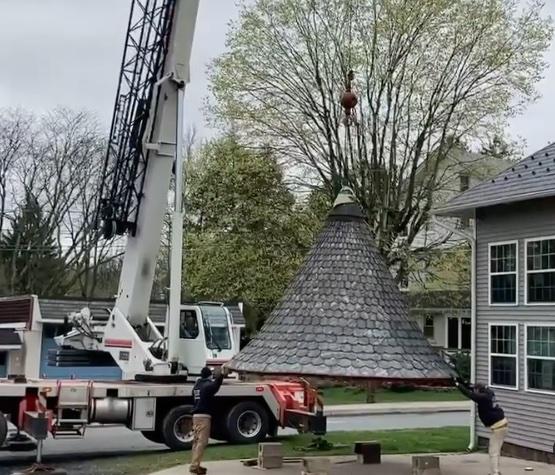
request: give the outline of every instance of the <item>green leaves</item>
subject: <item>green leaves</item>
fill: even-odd
[[[197,299],[207,298],[216,300],[243,299],[258,309],[262,318],[270,311],[280,298],[311,243],[316,220],[311,218],[312,213],[297,204],[294,196],[286,186],[281,168],[270,151],[252,151],[240,145],[233,136],[227,136],[204,146],[188,168],[187,187],[187,213],[189,218],[186,231],[186,277],[187,293]],[[248,323],[253,331],[257,325],[256,318]]]
[[[518,113],[537,96],[536,85],[546,66],[543,57],[552,36],[552,23],[542,15],[542,2],[535,0],[524,8],[515,0],[298,0],[256,0],[248,2],[228,35],[228,50],[211,65],[210,73],[212,98],[208,108],[213,121],[227,126],[231,124],[243,143],[254,146],[269,144],[280,153],[276,156],[299,186],[309,188],[315,185],[337,192],[341,185],[349,185],[366,211],[379,247],[392,264],[398,264],[399,242],[409,249],[427,221],[439,183],[438,166],[451,151],[450,138],[475,143],[495,129],[502,131],[507,118]],[[351,69],[356,72],[354,87],[359,99],[356,112],[360,126],[347,131],[343,125],[343,112],[339,102],[347,73]],[[438,158],[426,167],[431,155]]]

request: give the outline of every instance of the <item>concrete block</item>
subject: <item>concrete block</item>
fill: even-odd
[[[260,456],[279,456],[283,457],[283,447],[281,443],[260,443],[258,447],[259,448],[258,452]]]
[[[354,453],[357,454],[357,459],[359,464],[381,464],[381,443],[374,441],[368,441],[366,442],[355,442]]]
[[[329,475],[331,468],[331,462],[329,458],[308,458],[303,460],[303,475]]]
[[[278,443],[259,443],[258,463],[258,467],[266,469],[275,469],[282,468],[283,464],[283,449],[282,444]]]
[[[440,466],[440,462],[439,457],[435,456],[412,456],[412,475],[441,475]]]

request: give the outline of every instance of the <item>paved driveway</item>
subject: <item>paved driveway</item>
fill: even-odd
[[[412,475],[411,456],[384,456],[382,464],[378,466],[364,466],[353,463],[352,459],[340,458],[333,459],[337,462],[333,467],[331,475],[408,475]],[[441,455],[440,462],[442,475],[486,475],[490,472],[487,454],[469,454],[467,455]],[[555,466],[542,464],[509,458],[503,458],[501,466],[503,475],[521,475],[528,473],[535,475],[553,475],[555,471]],[[231,462],[215,462],[206,464],[209,475],[259,475],[261,470],[245,467],[239,462],[233,461]],[[301,468],[299,464],[288,464],[284,469],[267,471],[273,475],[299,475]],[[181,475],[188,473],[187,468],[182,466],[160,472],[152,475]],[[530,467],[533,471],[527,472]]]

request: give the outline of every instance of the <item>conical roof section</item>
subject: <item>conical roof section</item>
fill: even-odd
[[[298,375],[349,379],[354,378],[389,380],[444,380],[451,377],[451,370],[430,345],[415,322],[409,319],[407,305],[373,240],[368,226],[351,190],[347,188],[340,193],[323,229],[316,240],[306,259],[281,300],[257,335],[228,365],[238,372],[281,375]]]

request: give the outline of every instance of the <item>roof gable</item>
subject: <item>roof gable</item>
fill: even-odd
[[[495,177],[479,184],[453,198],[444,206],[435,210],[434,214],[446,216],[466,216],[471,214],[475,209],[546,197],[555,196],[555,144],[550,144],[522,160],[510,166]]]

